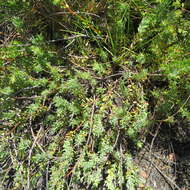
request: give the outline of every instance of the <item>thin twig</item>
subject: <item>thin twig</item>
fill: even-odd
[[[66,176],[70,176],[71,175],[70,181],[68,185],[68,188],[66,189],[70,190],[69,189],[71,185],[73,176],[76,169],[79,164],[82,157],[83,153],[81,153],[77,161],[72,169]]]
[[[157,121],[165,122],[169,120],[171,118],[177,115],[180,111],[187,103],[190,99],[190,94],[185,101],[177,111],[173,114],[169,116],[165,119],[159,120]]]
[[[114,74],[113,74],[103,78],[100,80],[105,80],[110,78],[118,76],[122,76],[124,72],[119,72]]]
[[[46,171],[46,190],[48,190],[49,189],[48,184],[48,177],[49,169],[50,161],[48,161]]]
[[[123,151],[121,143],[120,144],[120,157],[121,155],[120,159],[121,167],[120,167],[122,171],[123,177],[125,175],[123,169],[123,160],[125,157],[123,153]],[[123,190],[123,185],[121,180],[120,185],[121,190]]]
[[[154,142],[157,136],[161,126],[162,122],[160,122],[158,128],[157,126],[156,132],[151,142],[149,153],[151,158],[152,151],[152,148],[154,144]]]
[[[32,146],[29,151],[28,162],[28,167],[27,182],[27,189],[29,190],[30,188],[30,172],[31,158],[33,150],[35,146],[36,145],[39,138],[40,134],[42,130],[42,126],[41,126],[35,138],[33,135],[34,139],[34,141],[32,145]],[[31,126],[31,131],[34,136],[34,134]],[[30,120],[30,126],[31,124],[31,118]]]
[[[70,43],[65,46],[64,49],[68,48],[73,42],[74,44],[75,39],[73,39]]]
[[[95,94],[93,98],[93,103],[91,112],[90,121],[90,132],[89,132],[86,144],[88,146],[90,139],[91,133],[92,135],[93,123],[93,118],[95,110],[95,102],[96,98],[95,100]]]
[[[176,190],[181,190],[179,186],[170,178],[163,173],[152,161],[146,158],[145,158],[147,161],[151,163],[151,165],[153,165],[156,169],[168,183],[173,190],[178,189]],[[173,187],[174,185],[175,187],[176,188]]]
[[[149,160],[151,161],[148,168],[149,168],[148,176],[150,176],[150,174],[152,170],[152,162],[153,164],[152,159],[152,150],[154,143],[155,140],[157,136],[161,126],[162,122],[160,122],[159,126],[158,126],[155,134],[151,142],[150,148],[149,151]],[[146,186],[147,181],[147,179],[145,184]]]
[[[21,100],[30,99],[42,98],[44,96],[39,96],[33,95],[35,96],[27,97],[24,96],[20,97],[13,97],[13,99]]]
[[[177,165],[176,161],[177,159],[176,158],[176,154],[174,150],[173,144],[171,142],[170,144],[172,151],[172,152],[175,156],[173,161],[172,159],[172,161],[174,165],[174,175],[176,178],[177,169]]]
[[[116,147],[117,146],[120,134],[120,130],[118,130],[117,136],[115,142],[113,146],[113,150],[112,148],[113,152]],[[110,155],[110,153],[106,156],[105,161],[107,161]]]
[[[80,12],[78,11],[75,13],[80,14],[90,15],[100,18],[100,16],[96,14],[92,13],[84,12]],[[67,14],[73,14],[70,12],[54,12],[56,13],[52,13],[50,16],[58,15]]]
[[[88,38],[89,38],[91,37],[85,34],[77,34],[79,35],[75,35],[65,38],[58,39],[46,41],[36,43],[32,43],[18,44],[11,44],[3,45],[5,44],[0,45],[0,47],[26,47],[34,45],[40,45],[48,43],[52,43],[64,41],[71,40],[81,37]],[[101,39],[101,38],[100,36],[94,37],[93,35],[93,38]]]

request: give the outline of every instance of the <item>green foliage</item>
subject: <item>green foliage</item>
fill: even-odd
[[[7,25],[6,29],[0,28],[0,56],[0,147],[0,188],[15,189],[26,189],[45,188],[58,190],[67,189],[103,189],[114,190],[125,189],[136,190],[141,180],[138,174],[138,168],[133,161],[132,152],[142,146],[141,138],[143,133],[149,126],[149,116],[154,116],[152,123],[163,122],[170,125],[180,120],[190,121],[189,103],[190,83],[190,60],[189,56],[190,38],[188,30],[190,21],[184,17],[182,9],[183,4],[179,1],[142,1],[138,0],[128,1],[123,0],[117,1],[112,0],[99,2],[95,1],[74,2],[70,1],[16,1],[0,1],[0,7],[4,10],[0,12],[0,21]]]

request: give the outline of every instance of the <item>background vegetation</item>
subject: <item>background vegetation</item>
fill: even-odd
[[[136,152],[142,148],[144,141],[150,130],[160,127],[171,131],[170,140],[181,143],[188,143],[190,131],[190,35],[189,31],[190,21],[189,3],[178,0],[114,0],[107,1],[87,0],[80,1],[48,0],[35,0],[31,1],[23,0],[0,0],[0,138],[0,189],[56,189],[106,189],[110,190],[125,189],[134,190],[143,182],[139,175],[139,167],[132,162]]]

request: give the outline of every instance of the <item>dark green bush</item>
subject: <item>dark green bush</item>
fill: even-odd
[[[0,2],[1,12],[0,38],[1,42],[0,57],[0,125],[0,173],[0,188],[11,189],[107,189],[111,190],[120,189],[136,189],[141,181],[138,175],[138,168],[133,162],[133,152],[142,146],[141,138],[145,135],[150,123],[155,124],[165,122],[168,126],[182,120],[188,123],[190,119],[189,107],[190,81],[189,34],[188,30],[189,20],[185,18],[183,11],[183,4],[179,1],[126,1],[122,0],[105,2],[91,1],[80,2],[50,1],[12,1]]]

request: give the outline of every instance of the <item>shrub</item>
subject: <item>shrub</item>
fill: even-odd
[[[189,121],[189,74],[189,35],[188,31],[189,21],[184,18],[181,1],[153,1],[147,2],[137,0],[133,1],[117,1],[101,2],[91,1],[77,2],[73,4],[69,1],[19,1],[13,0],[2,3],[1,22],[7,25],[7,30],[3,29],[0,37],[2,41],[0,52],[1,56],[0,63],[1,70],[0,91],[0,120],[1,124],[0,159],[2,171],[1,186],[8,189],[37,189],[41,188],[48,189],[128,189],[132,190],[137,188],[141,180],[138,174],[138,168],[133,161],[133,153],[142,146],[141,139],[149,126],[149,117],[154,113],[153,123],[165,122],[169,125],[181,120]]]

